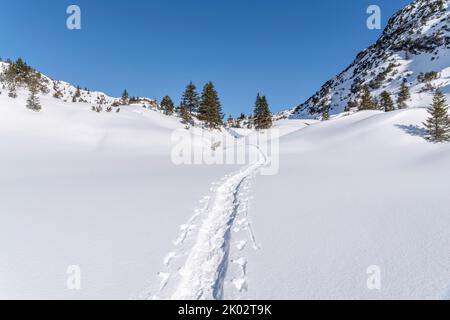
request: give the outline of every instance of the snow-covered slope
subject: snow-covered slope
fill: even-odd
[[[177,245],[164,256],[159,277],[155,277],[144,297],[166,299],[170,298],[285,299],[445,299],[450,297],[450,262],[448,252],[450,244],[450,220],[446,202],[448,181],[450,177],[450,144],[436,145],[426,142],[420,125],[427,113],[423,107],[390,112],[367,111],[322,122],[295,120],[285,120],[275,123],[282,134],[280,142],[280,172],[272,176],[259,176],[253,182],[244,176],[245,170],[229,176],[217,185],[211,196],[202,199],[201,205],[189,221],[180,228],[181,248]],[[370,290],[367,284],[371,267],[380,270],[381,290]],[[239,182],[243,185],[231,186]]]
[[[258,176],[269,159],[259,146],[247,143],[258,134],[249,129],[229,129],[204,133],[193,128],[186,130],[177,117],[165,115],[149,104],[122,106],[120,112],[93,112],[90,108],[101,100],[108,105],[118,100],[97,92],[83,92],[76,102],[72,102],[75,87],[63,82],[55,84],[64,95],[59,99],[53,97],[55,90],[39,95],[43,109],[37,113],[25,108],[28,92],[20,87],[17,99],[9,98],[3,89],[0,98],[0,299],[126,299],[130,298],[159,299],[181,298],[188,299],[356,299],[450,299],[450,218],[447,201],[450,176],[450,144],[429,144],[424,138],[423,123],[431,96],[424,86],[441,86],[449,93],[450,73],[448,52],[448,12],[429,10],[434,2],[416,1],[392,18],[382,40],[360,55],[354,64],[312,99],[293,113],[292,117],[316,117],[321,111],[314,109],[322,99],[332,99],[334,114],[329,121],[287,119],[274,122],[279,134],[279,150],[270,156],[279,158],[279,172],[271,176]],[[411,108],[392,112],[366,111],[351,114],[342,113],[356,78],[366,72],[364,83],[378,77],[380,89],[395,93],[404,76],[412,85]],[[194,149],[216,153],[244,144],[255,159],[229,165],[177,165],[172,157],[179,138],[186,138]],[[81,290],[68,290],[68,266],[81,267]],[[367,285],[371,265],[379,268],[381,277],[380,290],[370,290]],[[445,44],[422,47],[439,30],[443,31]],[[439,70],[438,78],[419,84],[417,74]],[[385,80],[377,76],[385,66]]]
[[[387,113],[371,111],[333,118],[326,122],[307,120],[283,120],[275,123],[280,132],[280,171],[277,175],[256,177],[260,166],[257,162],[245,165],[175,165],[171,157],[173,132],[179,130],[191,135],[178,120],[138,106],[131,106],[118,113],[100,114],[89,111],[89,104],[66,103],[48,96],[41,97],[44,109],[38,113],[23,108],[27,94],[20,91],[17,100],[0,94],[0,220],[0,298],[120,299],[135,298],[259,298],[263,299],[334,298],[450,298],[450,262],[448,252],[450,245],[450,220],[446,202],[450,168],[450,145],[432,145],[422,138],[421,123],[426,116],[426,109],[415,108]],[[67,290],[68,266],[80,266],[82,273],[82,290]],[[368,290],[366,268],[378,265],[381,271],[381,290]],[[238,130],[229,136],[237,137],[236,143],[255,132]]]
[[[433,88],[441,87],[450,98],[450,13],[448,9],[450,1],[446,0],[417,0],[401,10],[390,19],[380,39],[373,45],[359,54],[353,63],[340,74],[323,85],[320,90],[305,102],[287,113],[292,118],[319,118],[322,114],[321,105],[331,105],[330,114],[337,114],[343,112],[348,106],[350,101],[357,101],[358,93],[363,85],[368,85],[374,97],[378,97],[382,91],[387,90],[395,99],[404,78],[408,81],[412,97],[407,103],[410,107],[427,106],[431,100]],[[428,81],[424,81],[422,75],[430,74],[435,71],[437,76],[431,76]]]
[[[414,108],[388,113],[369,111],[310,125],[281,138],[280,147],[280,171],[278,175],[267,177],[258,177],[254,183],[253,201],[249,213],[259,250],[248,248],[230,259],[246,258],[248,290],[240,297],[262,299],[450,299],[450,258],[448,251],[450,244],[450,218],[447,201],[448,183],[450,176],[450,144],[434,145],[424,141],[421,123],[426,116],[426,109]],[[369,290],[367,286],[369,266],[378,266],[381,272],[381,290]]]
[[[172,139],[174,132],[189,135],[196,133],[184,129],[178,118],[164,115],[137,105],[123,107],[120,113],[98,113],[90,111],[90,104],[65,102],[49,95],[40,97],[43,108],[39,113],[24,108],[28,92],[19,89],[17,99],[11,99],[5,94],[0,95],[0,255],[0,299],[52,299],[126,299],[137,296],[159,270],[161,260],[169,249],[178,224],[189,216],[200,195],[208,191],[209,185],[237,168],[236,166],[176,166],[172,160],[171,154],[173,147]],[[81,267],[81,290],[68,290],[66,283],[68,277],[67,268],[74,265]]]
[[[78,88],[71,84],[64,81],[54,80],[43,74],[41,74],[43,81],[47,82],[48,91],[45,95],[66,102],[73,102],[73,98]],[[79,88],[80,96],[76,98],[76,102],[84,103],[96,106],[101,105],[106,107],[116,103],[120,103],[122,99],[109,96],[105,93],[97,91],[92,91],[88,89]],[[157,110],[159,108],[158,104],[155,100],[147,98],[140,98],[139,105]],[[8,67],[9,63],[0,61],[0,74]],[[0,81],[0,91],[5,91],[7,94],[7,88],[1,88],[5,84]]]

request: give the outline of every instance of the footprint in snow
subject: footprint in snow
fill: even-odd
[[[247,243],[247,241],[243,240],[236,243],[236,248],[240,251],[241,251],[246,247]]]
[[[166,266],[169,266],[171,262],[176,256],[176,252],[171,252],[165,257],[164,261],[164,265]]]
[[[161,279],[160,287],[160,291],[161,291],[166,287],[168,282],[170,278],[170,274],[168,273],[159,272],[158,275]]]
[[[247,278],[239,278],[241,279],[236,279],[232,280],[233,285],[234,285],[239,292],[247,291],[248,289],[248,287]]]

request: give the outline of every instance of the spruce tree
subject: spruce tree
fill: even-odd
[[[128,89],[125,89],[122,94],[121,101],[122,105],[128,105],[130,102],[129,98],[129,94],[127,90]]]
[[[18,97],[17,96],[16,85],[14,81],[8,84],[8,92],[9,90],[8,95],[9,97],[14,99]]]
[[[169,96],[165,96],[162,100],[161,103],[161,107],[162,107],[165,114],[168,115],[172,115],[174,111],[174,104],[172,100]]]
[[[72,102],[77,102],[77,99],[81,97],[81,91],[79,86],[77,86],[76,91],[72,99]]]
[[[265,96],[260,96],[260,94],[258,94],[256,99],[254,111],[254,125],[256,130],[261,130],[268,129],[272,127],[272,115],[269,109],[269,105]]]
[[[450,141],[450,118],[448,112],[448,108],[446,99],[444,95],[441,90],[437,90],[434,96],[432,105],[428,109],[430,116],[424,124],[427,130],[427,134],[426,138],[430,141],[437,143],[445,142]]]
[[[193,119],[187,107],[183,104],[181,104],[179,108],[179,113],[183,124],[189,125],[193,125]]]
[[[270,111],[268,102],[266,96],[263,96],[262,99],[262,105],[261,103],[262,110],[262,114],[261,129],[270,129],[272,126],[272,114]]]
[[[246,115],[243,113],[241,113],[239,117],[237,119],[236,124],[236,128],[241,128],[241,126],[246,119]]]
[[[256,129],[259,129],[261,125],[262,113],[262,98],[260,94],[258,92],[256,99],[254,109],[254,124]]]
[[[367,85],[362,87],[361,98],[359,109],[360,111],[365,110],[375,110],[376,108],[376,104],[373,98],[372,97],[368,86]]]
[[[235,127],[235,121],[232,115],[229,115],[229,116],[227,120],[227,125],[232,128]]]
[[[410,94],[409,89],[407,85],[407,82],[406,78],[405,78],[402,83],[400,89],[397,100],[397,104],[399,109],[404,109],[408,107],[406,103],[410,98],[411,97]]]
[[[32,83],[29,88],[30,94],[28,100],[27,98],[27,102],[26,106],[27,108],[37,112],[41,110],[41,107],[39,99],[37,95],[38,91],[38,89],[35,83]]]
[[[380,106],[385,112],[389,112],[394,111],[394,103],[388,91],[383,91],[380,96]]]
[[[346,111],[347,112],[352,110],[353,109],[357,109],[359,106],[357,102],[356,102],[352,99],[350,99],[347,104],[347,106],[346,106],[344,111]]]
[[[53,88],[54,92],[53,97],[57,99],[59,99],[63,97],[63,95],[59,87],[58,82],[54,81],[53,82]]]
[[[204,121],[206,128],[212,128],[216,129],[220,127],[223,123],[223,116],[221,108],[221,104],[219,99],[218,94],[212,82],[208,82],[203,89],[200,106],[198,114],[198,120]]]
[[[322,121],[328,121],[330,118],[330,112],[331,106],[329,102],[324,100],[321,104],[322,116]]]
[[[194,112],[198,112],[199,110],[200,103],[198,94],[196,90],[196,87],[191,81],[186,88],[183,94],[182,100],[181,101],[181,105],[183,105],[186,109],[188,111],[191,117]]]

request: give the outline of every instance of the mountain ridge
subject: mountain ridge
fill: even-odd
[[[362,86],[367,85],[377,97],[384,89],[393,95],[397,95],[403,79],[407,79],[412,95],[409,106],[423,106],[431,101],[431,91],[439,87],[443,89],[446,94],[450,94],[450,29],[449,25],[450,15],[448,9],[450,1],[446,0],[416,0],[399,11],[390,18],[381,36],[375,43],[359,53],[351,64],[333,79],[327,81],[319,90],[303,103],[294,108],[281,113],[284,117],[295,118],[321,118],[325,105],[329,106],[329,114],[338,114],[352,109],[359,99]]]

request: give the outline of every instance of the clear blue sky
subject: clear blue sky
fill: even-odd
[[[77,85],[119,96],[125,87],[133,95],[160,99],[167,93],[178,103],[185,86],[191,79],[200,89],[206,81],[213,81],[218,89],[225,113],[251,112],[256,95],[259,91],[267,96],[273,112],[300,104],[316,91],[322,83],[334,76],[349,64],[359,52],[378,38],[382,30],[368,30],[366,24],[368,4],[377,4],[382,8],[383,28],[389,17],[411,0],[223,0],[39,0],[0,0],[0,56],[14,58],[21,56],[30,64],[55,79],[65,80]],[[71,4],[80,5],[82,12],[82,31],[70,31],[66,29],[66,7]]]

